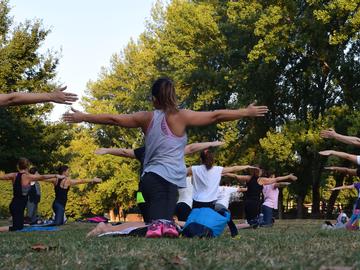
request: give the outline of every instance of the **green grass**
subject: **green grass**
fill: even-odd
[[[75,223],[63,226],[61,231],[56,232],[10,233],[0,233],[0,269],[316,269],[328,267],[345,266],[360,270],[360,232],[354,232],[342,230],[334,231],[320,230],[321,221],[307,220],[292,220],[290,221],[277,221],[273,228],[264,228],[240,231],[240,237],[232,240],[228,233],[217,239],[149,239],[130,237],[107,237],[86,239],[85,235],[93,225]],[[55,248],[39,252],[31,250],[31,246],[37,243],[42,243]]]

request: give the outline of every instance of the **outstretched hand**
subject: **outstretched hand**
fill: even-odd
[[[292,174],[290,174],[290,180],[295,181],[297,181],[298,177]]]
[[[77,94],[65,92],[63,91],[68,87],[64,86],[66,87],[57,88],[53,90],[54,91],[50,93],[52,101],[56,103],[70,105],[74,102],[78,100]]]
[[[63,120],[68,123],[79,123],[83,121],[83,115],[85,114],[73,108],[71,108],[72,113],[70,112],[65,113],[63,116]]]
[[[324,167],[325,170],[335,171],[337,169],[335,167],[331,166],[327,167]]]
[[[323,150],[325,151],[320,151],[319,154],[323,156],[328,156],[332,155],[332,152],[334,151],[330,150]]]
[[[323,129],[320,133],[320,137],[325,138],[333,138],[336,134],[335,130],[331,128],[330,129],[324,130]]]
[[[225,142],[219,141],[215,141],[211,143],[213,144],[210,146],[215,147],[221,146],[225,144]]]
[[[260,117],[265,116],[265,114],[269,111],[267,106],[255,106],[255,103],[251,103],[246,109],[247,109],[248,115],[246,116],[253,117]]]
[[[102,179],[95,177],[92,181],[95,183],[101,183],[102,181]]]

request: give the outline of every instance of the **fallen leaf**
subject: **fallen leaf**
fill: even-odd
[[[40,243],[38,243],[33,245],[32,244],[31,249],[39,252],[42,251],[48,251],[56,248],[56,246],[50,246]]]
[[[175,256],[172,260],[172,264],[179,265],[185,264],[184,263],[186,260],[187,259],[183,257],[176,255],[178,256]]]

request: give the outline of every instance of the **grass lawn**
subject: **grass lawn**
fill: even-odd
[[[217,239],[148,239],[132,237],[107,237],[86,239],[85,234],[95,225],[73,223],[62,227],[62,231],[52,232],[35,232],[29,233],[13,232],[0,234],[0,269],[323,269],[360,269],[360,232],[355,232],[342,230],[334,231],[321,230],[319,225],[323,222],[316,220],[292,220],[290,221],[277,221],[273,228],[263,228],[240,231],[240,236],[235,239],[231,239],[228,233]],[[31,249],[32,245],[41,243],[53,248],[37,252]]]

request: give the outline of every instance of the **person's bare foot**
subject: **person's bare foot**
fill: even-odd
[[[107,232],[107,229],[108,225],[103,222],[100,222],[93,230],[88,233],[86,237],[96,236],[103,233]]]

